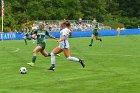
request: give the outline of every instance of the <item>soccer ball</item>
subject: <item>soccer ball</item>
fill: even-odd
[[[20,70],[21,75],[22,74],[26,74],[27,72],[27,68],[25,67],[21,67]]]

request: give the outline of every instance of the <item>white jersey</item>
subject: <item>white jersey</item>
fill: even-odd
[[[68,28],[64,28],[66,29],[62,29],[60,32],[60,38],[61,40],[63,36],[67,36],[65,37],[67,38],[59,43],[59,47],[62,49],[65,48],[69,48],[69,44],[68,39],[70,31]]]

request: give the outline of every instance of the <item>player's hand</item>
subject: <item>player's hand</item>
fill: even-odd
[[[57,38],[55,38],[55,40],[60,40]]]
[[[59,39],[55,40],[58,42],[61,42],[61,40]]]

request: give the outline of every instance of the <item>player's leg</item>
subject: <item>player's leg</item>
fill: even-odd
[[[40,51],[43,56],[46,57],[51,56],[51,53],[47,53],[45,49],[45,48]],[[59,54],[55,54],[55,56],[61,56]]]
[[[49,52],[48,54],[45,50],[46,49],[44,49],[40,51],[43,56],[46,57],[51,56]]]
[[[47,70],[53,70],[54,72],[55,66],[55,55],[63,51],[60,47],[57,47],[53,49],[51,53],[51,67]]]
[[[120,36],[120,29],[118,32],[118,36]]]
[[[95,36],[96,40],[100,40],[101,43],[102,41],[102,39],[97,36],[99,35],[97,35]]]
[[[33,66],[34,66],[34,64],[36,61],[37,56],[38,52],[42,50],[42,47],[41,46],[37,46],[33,51],[32,62],[31,63],[27,63],[28,65]]]
[[[24,36],[25,45],[27,45],[27,36]]]
[[[72,57],[70,56],[70,52],[68,48],[64,48],[64,50],[63,48],[64,54],[67,59],[67,60],[72,61],[79,62],[82,66],[84,69],[85,65],[84,60],[74,57]]]
[[[48,57],[51,56],[51,53],[48,53],[44,50],[39,51],[41,52],[41,53],[44,57]],[[60,54],[56,54],[54,55],[60,57]]]
[[[46,57],[51,56],[49,52],[48,54],[45,50],[46,45],[47,44],[43,43],[39,45],[43,48],[40,50],[40,51],[42,55]]]
[[[94,37],[94,35],[93,33],[91,37],[91,41],[89,45],[90,46],[92,46]]]

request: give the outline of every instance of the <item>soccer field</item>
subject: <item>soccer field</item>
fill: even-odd
[[[26,46],[23,40],[4,41],[0,41],[0,93],[140,93],[140,39],[140,35],[131,35],[127,36],[114,36],[102,37],[103,41],[104,42],[94,41],[93,47],[89,47],[90,37],[82,38],[69,38],[70,44],[71,56],[79,57],[85,59],[86,67],[84,68],[78,63],[66,60],[62,52],[60,57],[56,57],[56,71],[50,71],[46,70],[50,67],[50,58],[44,58],[39,52],[35,66],[36,67],[31,67],[25,64],[31,62],[32,52],[36,45],[31,42],[33,41],[28,41],[28,45]],[[46,51],[49,52],[55,47],[59,45],[53,39],[47,39],[47,44]],[[28,70],[28,74],[19,74],[19,70],[21,66],[25,66]]]

